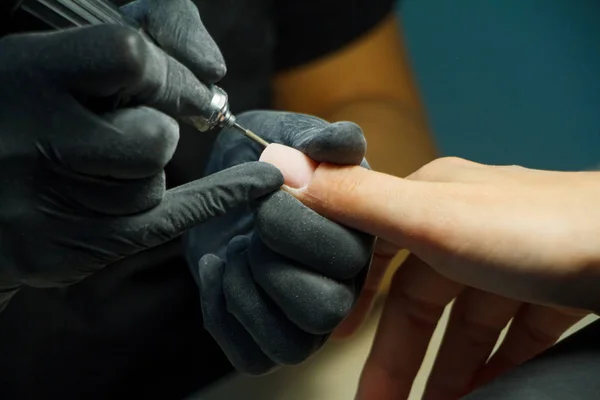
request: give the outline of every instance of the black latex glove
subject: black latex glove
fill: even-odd
[[[138,0],[121,7],[121,11],[138,22],[147,34],[155,40],[163,50],[183,64],[203,82],[207,84],[215,83],[224,77],[226,70],[224,59],[220,51],[201,21],[198,9],[191,0]]]
[[[184,235],[188,261],[199,283],[205,328],[213,335],[235,367],[242,372],[256,374],[265,373],[277,365],[298,364],[319,349],[336,326],[349,314],[363,284],[372,254],[373,238],[339,225],[320,216],[283,191],[278,191],[256,203],[254,211],[248,206],[243,206],[225,216],[212,220]],[[238,116],[239,123],[259,134],[269,141],[284,144],[298,149],[317,161],[344,164],[358,164],[363,162],[366,145],[361,129],[353,123],[329,123],[310,116],[282,112],[256,111]],[[226,130],[218,138],[206,172],[211,173],[242,163],[259,159],[262,148],[236,131]]]
[[[0,40],[0,255],[0,305],[22,285],[37,287],[51,287],[71,284],[122,258],[168,241],[212,216],[222,214],[225,210],[266,194],[281,186],[283,179],[279,171],[263,162],[242,165],[166,192],[163,168],[173,155],[178,141],[178,125],[171,116],[198,113],[208,100],[206,89],[187,68],[144,39],[135,30],[117,26],[96,26],[51,33],[9,36]]]

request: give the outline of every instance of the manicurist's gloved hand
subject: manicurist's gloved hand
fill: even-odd
[[[275,366],[299,363],[319,349],[331,332],[349,313],[359,295],[371,258],[373,238],[340,225],[320,216],[283,191],[278,191],[255,203],[253,207],[245,206],[191,230],[185,237],[187,258],[199,284],[205,326],[221,346],[230,360],[239,371],[256,374],[267,372]],[[281,143],[300,150],[315,160],[339,164],[361,164],[367,146],[360,128],[352,123],[330,123],[305,115],[279,112],[255,111],[238,116],[239,123],[264,137],[267,141]],[[236,131],[226,130],[219,135],[206,173],[212,173],[260,158],[262,148]]]
[[[172,117],[197,114],[210,99],[208,90],[191,71],[131,29],[118,26],[96,26],[51,33],[8,36],[0,40],[0,199],[0,309],[20,286],[49,287],[71,284],[120,259],[168,241],[210,217],[224,213],[227,209],[272,192],[284,182],[280,172],[267,164],[253,163],[238,166],[166,192],[163,169],[174,153],[179,137],[178,125]],[[206,65],[201,68],[199,60],[196,72],[221,70],[222,58],[206,58]]]
[[[206,84],[212,84],[223,78],[226,72],[226,67],[222,54],[214,41],[203,25],[196,5],[191,0],[138,0],[121,7],[122,13],[137,21],[147,34],[165,51],[175,59],[184,65],[201,81]]]

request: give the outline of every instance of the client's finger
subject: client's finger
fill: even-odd
[[[562,308],[549,307],[529,304],[522,307],[514,318],[506,337],[496,353],[490,359],[486,365],[477,375],[474,382],[475,387],[481,386],[498,376],[534,357],[554,345],[561,335],[588,313],[585,311]]]
[[[501,332],[510,320],[517,312],[521,303],[517,301],[509,299],[493,294],[470,288],[461,293],[454,302],[448,325],[427,384],[424,399],[428,400],[439,399],[457,399],[469,392],[473,378],[476,374],[485,364],[499,338]]]
[[[555,183],[557,178],[557,172],[525,168],[517,165],[488,165],[482,164],[456,157],[444,157],[433,160],[405,178],[411,180],[436,182],[486,183],[492,181],[499,183],[514,183],[518,178],[518,182],[523,182],[524,179],[538,182],[542,179],[546,180],[550,183]],[[572,174],[564,172],[558,172],[567,180]]]
[[[358,330],[369,314],[380,290],[381,283],[393,259],[398,252],[398,247],[383,240],[379,239],[376,244],[372,260],[365,283],[361,291],[360,296],[351,313],[336,329],[333,333],[333,337],[340,339],[349,337]]]
[[[410,256],[395,274],[372,348],[361,377],[357,399],[406,399],[412,387],[413,381],[421,365],[432,335],[443,312],[446,305],[459,294],[463,287],[459,284],[444,278],[415,256]]]
[[[298,151],[282,145],[269,145],[263,153],[260,160],[276,165],[282,172],[289,192],[312,209],[333,220],[383,239],[400,247],[409,248],[420,255],[428,251],[423,246],[444,241],[451,246],[462,241],[452,229],[452,220],[473,212],[479,201],[481,194],[466,184],[463,188],[462,184],[412,181],[373,171],[357,166],[337,166],[325,163],[317,164]]]

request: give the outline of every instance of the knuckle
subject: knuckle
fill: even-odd
[[[122,72],[134,79],[138,79],[144,75],[148,62],[148,48],[149,44],[142,34],[133,28],[122,26],[118,26],[113,28],[113,36],[114,54],[118,54],[120,58]]]
[[[145,151],[141,154],[144,159],[145,169],[157,173],[163,170],[170,161],[176,149],[179,139],[179,126],[173,119],[156,111],[150,110],[154,115],[149,118],[141,118],[139,128],[143,134]]]
[[[445,165],[449,165],[454,164],[452,165],[461,164],[473,164],[473,162],[467,160],[461,157],[453,156],[444,156],[446,157],[441,157],[436,160],[437,161]]]
[[[329,186],[333,192],[345,193],[347,198],[354,198],[355,194],[360,194],[364,180],[362,176],[354,173],[352,169],[339,167],[335,167],[337,175],[335,180],[324,179],[322,184],[319,180],[319,186],[315,188],[315,180],[316,182],[320,171],[318,167],[315,173],[315,178],[313,178],[312,188],[309,186],[309,192],[311,189],[320,190],[323,183]]]
[[[491,345],[495,344],[498,338],[498,336],[503,327],[504,326],[498,327],[489,325],[484,322],[473,319],[463,315],[460,322],[462,326],[465,337],[474,347],[487,348]]]
[[[528,169],[524,167],[519,165],[507,165],[503,166],[499,166],[495,167],[497,170],[501,170],[518,172],[527,170]]]
[[[438,158],[428,163],[419,169],[410,176],[413,178],[419,180],[435,180],[447,172],[447,170],[456,166],[470,164],[471,162],[459,157],[450,156]]]
[[[437,304],[424,299],[414,293],[401,282],[402,274],[395,273],[392,284],[400,289],[391,300],[399,303],[404,310],[406,310],[407,317],[411,324],[419,328],[428,329],[434,328],[438,323],[445,309],[445,305]]]
[[[523,329],[525,336],[529,342],[540,347],[544,347],[549,346],[553,344],[558,340],[560,336],[546,330],[541,327],[530,324],[524,324]]]
[[[81,198],[80,201],[92,210],[105,214],[117,216],[121,216],[141,213],[155,208],[162,202],[166,194],[166,178],[164,173],[160,173],[144,178],[125,180],[116,188],[107,194],[99,194],[95,196],[93,191],[91,196]],[[164,239],[155,230],[152,235],[148,235],[148,238],[152,237],[156,240],[160,240]]]

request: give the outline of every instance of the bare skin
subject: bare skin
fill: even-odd
[[[446,305],[455,300],[448,328],[425,392],[425,399],[456,399],[485,382],[547,349],[571,326],[592,310],[600,310],[600,296],[597,291],[600,271],[600,172],[560,172],[532,170],[515,166],[493,167],[454,158],[437,159],[403,179],[361,168],[312,163],[296,151],[280,146],[269,146],[261,159],[277,166],[286,164],[285,177],[296,188],[289,191],[304,203],[327,217],[379,237],[381,248],[407,248],[412,254],[395,275],[372,349],[361,378],[358,399],[396,399],[407,398],[434,329]],[[506,339],[492,358],[487,360],[501,330],[513,319]],[[303,176],[291,176],[301,164]]]

